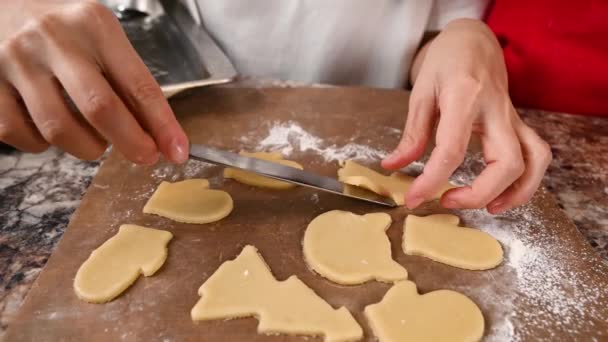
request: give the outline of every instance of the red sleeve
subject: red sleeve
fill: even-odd
[[[494,32],[503,46],[505,59],[509,75],[509,90],[514,103],[519,106],[590,115],[608,116],[608,1],[604,0],[495,0],[488,14],[487,23]]]

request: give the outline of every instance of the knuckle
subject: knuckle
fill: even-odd
[[[482,91],[484,87],[483,83],[480,79],[476,77],[471,74],[465,74],[460,76],[456,82],[456,85],[465,91],[473,96],[478,96]]]
[[[154,101],[159,101],[157,100],[163,96],[157,84],[151,81],[140,81],[135,83],[130,92],[131,98],[131,102],[134,102],[134,104],[147,103]]]
[[[114,106],[114,102],[111,96],[97,91],[92,91],[87,97],[83,106],[81,110],[85,116],[93,125],[97,125],[101,123],[104,119],[104,118]]]
[[[456,144],[448,148],[444,149],[442,153],[442,160],[443,164],[455,166],[461,165],[464,160],[465,155],[466,151],[466,146],[461,144]]]
[[[45,139],[47,141],[52,144],[58,144],[62,142],[64,137],[67,133],[64,125],[61,121],[52,119],[40,124],[39,127],[40,132]]]
[[[522,175],[524,173],[525,169],[525,164],[523,158],[520,156],[512,156],[512,157],[505,159],[507,160],[505,164],[505,170],[508,175],[513,175],[518,177]]]
[[[78,16],[82,23],[89,25],[91,23],[101,23],[105,24],[112,23],[116,21],[114,14],[105,6],[99,2],[95,1],[82,1],[78,6],[77,10]],[[93,21],[90,19],[94,19]]]
[[[543,164],[545,165],[549,165],[552,161],[553,157],[550,145],[546,142],[542,141],[539,148],[539,157]]]

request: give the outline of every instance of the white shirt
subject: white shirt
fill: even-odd
[[[487,0],[191,0],[197,2],[201,22],[232,61],[240,74],[314,83],[345,84],[392,88],[404,86],[407,82],[410,66],[425,31],[439,31],[451,20],[464,17],[480,18],[486,6]]]

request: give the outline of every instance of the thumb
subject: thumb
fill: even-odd
[[[409,108],[404,132],[398,145],[395,150],[382,161],[382,167],[387,169],[394,170],[404,167],[417,159],[424,153],[425,147],[432,133],[434,123],[437,116],[436,102],[434,92],[432,85],[427,85],[419,81],[414,87],[410,96],[409,103]]]

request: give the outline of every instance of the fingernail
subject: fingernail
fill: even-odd
[[[504,202],[500,201],[493,203],[488,207],[489,211],[493,214],[500,214],[507,210],[505,209],[507,208],[503,208]]]
[[[181,143],[179,141],[176,137],[172,142],[170,152],[172,161],[180,164],[185,162],[188,158],[188,154],[186,150],[186,147]]]
[[[398,151],[396,150],[392,152],[389,155],[384,158],[385,161],[392,161],[394,159],[398,156]]]
[[[453,209],[458,207],[458,203],[456,201],[452,200],[447,200],[443,202],[443,206],[446,208]]]
[[[424,202],[424,198],[420,197],[415,197],[409,201],[408,204],[408,208],[410,209],[414,209]]]

